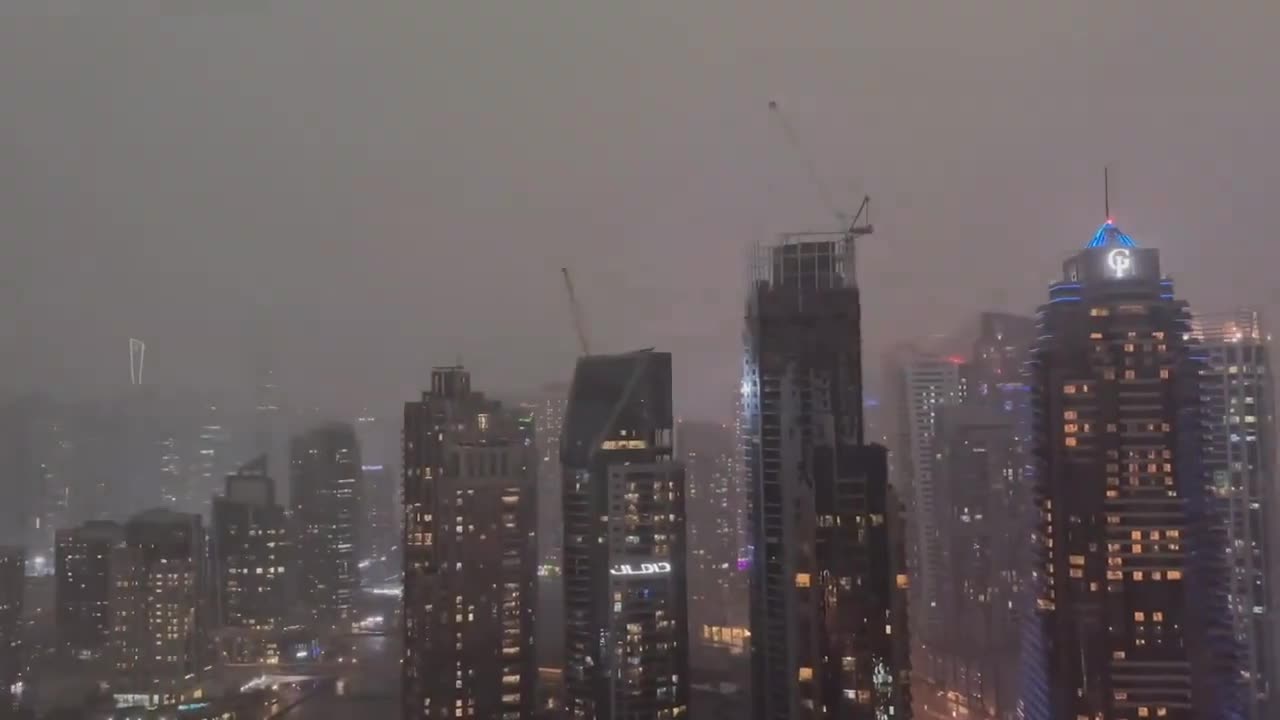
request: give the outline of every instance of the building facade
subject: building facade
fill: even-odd
[[[910,678],[904,596],[908,583],[903,560],[898,502],[888,485],[887,453],[882,446],[864,444],[860,298],[854,275],[852,241],[788,240],[766,249],[757,260],[748,301],[743,390],[747,474],[750,485],[753,554],[750,573],[753,715],[759,720],[795,720],[801,718],[905,718],[910,716]]]
[[[112,627],[111,639],[118,691],[154,695],[163,704],[180,689],[183,677],[200,671],[210,663],[208,615],[209,611],[205,535],[200,516],[156,508],[137,514],[124,525],[124,543],[112,552],[110,611]]]
[[[1036,713],[1058,720],[1101,717],[1111,720],[1215,718],[1238,718],[1220,648],[1215,647],[1214,629],[1224,623],[1226,610],[1216,602],[1225,595],[1216,575],[1219,551],[1207,532],[1210,510],[1202,470],[1203,421],[1199,404],[1200,365],[1189,342],[1190,318],[1186,303],[1174,297],[1172,281],[1160,275],[1158,250],[1139,248],[1108,220],[1085,249],[1063,263],[1063,279],[1051,285],[1049,302],[1041,307],[1032,367],[1040,578],[1037,606],[1048,658],[1047,687]]]
[[[671,354],[644,350],[625,354],[585,356],[578,361],[571,386],[560,447],[564,528],[565,714],[572,720],[670,719],[687,716],[689,698],[689,643],[686,598],[685,485],[683,468],[674,460],[671,373]]]
[[[404,655],[402,685],[403,718],[473,717],[500,720],[529,720],[535,716],[537,671],[534,655],[534,619],[537,557],[535,528],[538,460],[531,417],[513,411],[471,389],[470,374],[460,366],[433,369],[431,390],[404,406],[404,494],[406,509],[404,544]]]
[[[564,665],[563,584],[561,576],[563,539],[562,535],[560,442],[569,388],[565,383],[551,383],[543,386],[527,406],[535,418],[536,442],[539,457],[537,527],[539,567],[536,639],[535,646],[540,670],[561,673]],[[563,686],[561,682],[546,687],[547,702],[559,706],[563,700],[555,690]]]
[[[91,521],[79,527],[57,531],[55,567],[55,623],[60,650],[69,657],[85,660],[105,657],[108,653],[113,626],[110,603],[113,591],[112,559],[124,542],[124,529],[120,524],[108,521]]]
[[[1263,330],[1260,314],[1256,310],[1242,309],[1233,313],[1195,317],[1195,328],[1205,360],[1201,377],[1201,395],[1206,415],[1205,469],[1217,510],[1225,553],[1232,631],[1241,655],[1250,720],[1266,720],[1280,710],[1275,695],[1280,689],[1277,661],[1277,599],[1273,584],[1278,575],[1275,519],[1277,511],[1275,460],[1276,425],[1269,336]]]
[[[285,626],[291,603],[290,584],[294,559],[285,511],[276,501],[274,483],[268,475],[268,456],[264,454],[252,460],[227,477],[224,494],[213,499],[212,552],[216,618],[220,654],[233,662],[280,662],[278,635]]]
[[[745,491],[739,484],[737,438],[734,426],[708,422],[679,421],[676,430],[677,451],[686,475],[689,572],[688,577],[689,615],[695,638],[705,638],[704,630],[711,628],[737,628],[744,631],[748,621],[747,574],[739,570],[737,561],[741,550],[739,522],[745,514]],[[691,662],[699,669],[706,667],[723,654],[710,643],[698,640],[691,650]],[[745,678],[738,678],[739,686],[745,686]]]
[[[321,624],[340,625],[352,619],[354,595],[359,586],[359,569],[355,550],[361,513],[362,467],[360,448],[353,427],[344,423],[329,423],[314,428],[293,438],[291,445],[290,484],[298,574],[299,604],[308,611],[313,621]]]
[[[942,684],[946,672],[941,644],[946,627],[946,619],[940,604],[946,549],[943,533],[946,511],[939,487],[934,477],[937,451],[938,414],[941,407],[958,404],[965,395],[961,356],[945,356],[913,349],[903,353],[897,378],[903,453],[899,461],[900,483],[906,496],[911,536],[911,637],[913,645],[913,674],[920,681]]]
[[[399,567],[398,558],[392,558],[393,549],[398,547],[400,534],[400,501],[399,476],[400,432],[394,423],[366,411],[357,418],[355,425],[361,451],[364,485],[362,493],[362,521],[357,539],[357,557],[366,567],[390,574]]]

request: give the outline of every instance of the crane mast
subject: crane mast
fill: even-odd
[[[582,356],[589,355],[589,344],[587,336],[581,307],[576,297],[573,283],[569,271],[565,266],[561,270],[566,291],[572,320]]]
[[[817,191],[823,203],[835,218],[840,228],[839,233],[829,233],[843,236],[844,240],[850,243],[858,237],[871,234],[873,230],[870,220],[870,197],[865,195],[858,209],[851,219],[848,214],[839,209],[827,184],[818,173],[816,164],[813,158],[805,149],[793,127],[776,101],[770,101],[768,106],[792,149],[803,162],[810,181]],[[790,237],[813,235],[822,235],[827,233],[786,233]]]

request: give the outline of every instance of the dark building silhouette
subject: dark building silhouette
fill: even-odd
[[[268,456],[264,454],[252,460],[227,477],[224,494],[213,499],[212,545],[213,576],[220,652],[231,660],[239,662],[271,662],[280,660],[279,633],[285,625],[290,605],[290,574],[296,571],[285,511],[276,501],[274,483],[268,475]]]
[[[851,241],[786,240],[758,257],[747,305],[745,373],[743,383],[747,472],[750,479],[754,552],[751,562],[751,624],[753,715],[759,720],[794,720],[800,718],[906,718],[910,715],[908,646],[905,607],[906,576],[898,501],[888,487],[886,450],[864,442],[859,289],[855,283]]]
[[[104,657],[108,653],[113,625],[110,602],[113,594],[112,560],[124,542],[124,529],[120,524],[108,521],[91,521],[79,527],[59,530],[57,534],[55,568],[55,623],[60,651],[71,657],[85,660]]]
[[[22,548],[13,546],[0,546],[0,717],[8,717],[19,701],[18,683],[22,676],[25,662],[22,638],[23,599],[25,566],[25,552]]]
[[[338,625],[351,619],[354,595],[359,586],[358,565],[355,548],[361,515],[362,466],[360,450],[353,427],[344,423],[329,423],[312,429],[293,438],[291,444],[290,489],[298,574],[298,601],[313,621],[321,624]]]
[[[534,618],[537,564],[535,531],[538,458],[533,435],[533,418],[509,409],[471,389],[470,374],[462,367],[441,367],[432,371],[432,388],[417,401],[404,404],[404,497],[406,505],[404,548],[404,650],[402,700],[403,718],[467,717],[527,720],[535,716],[537,672],[534,656]]]
[[[574,720],[620,720],[624,718],[676,718],[689,714],[689,639],[686,608],[685,491],[683,468],[673,460],[671,354],[644,350],[625,354],[585,356],[578,361],[571,387],[561,439],[562,492],[564,527],[563,568],[564,587],[566,716]]]
[[[1042,580],[1038,602],[1048,660],[1046,694],[1028,693],[1032,715],[1064,720],[1101,717],[1112,720],[1212,718],[1218,720],[1240,717],[1231,676],[1231,648],[1220,645],[1226,612],[1220,548],[1211,536],[1212,506],[1206,495],[1202,461],[1203,419],[1199,402],[1201,362],[1188,340],[1190,320],[1186,303],[1174,298],[1172,281],[1160,275],[1158,250],[1139,248],[1108,220],[1086,248],[1063,263],[1063,279],[1051,285],[1049,302],[1041,307],[1032,371],[1036,476]]]

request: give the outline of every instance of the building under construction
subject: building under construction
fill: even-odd
[[[867,208],[866,202],[846,232],[785,234],[777,244],[759,249],[754,260],[746,313],[743,401],[745,457],[751,502],[751,620],[753,716],[758,720],[910,717],[909,670],[905,598],[906,580],[899,505],[887,481],[887,452],[883,446],[864,444],[860,295],[855,276],[854,240],[872,229],[859,223]]]

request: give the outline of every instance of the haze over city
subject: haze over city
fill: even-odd
[[[937,3],[727,0],[467,0],[0,0],[0,720],[437,720],[1268,720],[1280,714],[1280,478],[1271,328],[1280,311],[1274,190],[1280,180],[1279,2],[1173,0]]]
[[[567,378],[576,350],[557,269],[573,268],[595,347],[609,351],[653,344],[676,353],[677,407],[684,413],[720,418],[739,363],[745,250],[783,230],[835,227],[804,167],[766,109],[780,101],[821,176],[848,212],[870,193],[876,234],[859,249],[869,364],[894,340],[950,331],[976,308],[1029,309],[1065,254],[1080,246],[1102,219],[1102,166],[1112,166],[1113,213],[1131,235],[1163,249],[1168,269],[1197,307],[1227,308],[1231,291],[1267,304],[1277,301],[1268,274],[1275,251],[1269,195],[1280,163],[1270,132],[1280,117],[1280,101],[1268,88],[1280,62],[1269,42],[1280,10],[1268,3],[1029,3],[986,1],[953,6],[823,2],[800,8],[757,2],[344,3],[17,2],[0,9],[0,137],[5,137],[0,212],[5,219],[5,385],[102,388],[127,379],[126,338],[146,339],[154,383],[242,388],[263,352],[289,371],[280,381],[318,405],[348,407],[396,400],[420,385],[425,368],[462,357],[479,376],[509,391]]]

